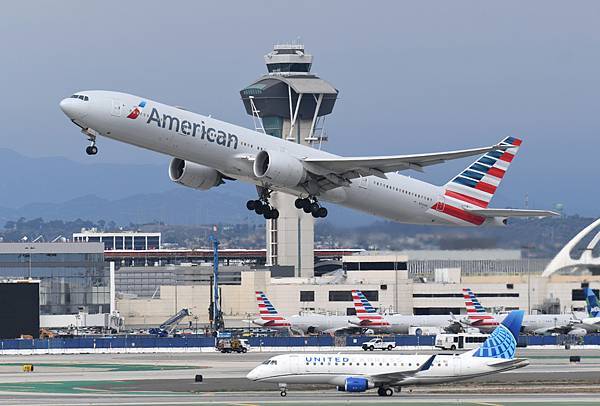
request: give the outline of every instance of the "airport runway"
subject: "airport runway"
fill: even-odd
[[[247,372],[262,361],[276,354],[253,352],[245,354],[195,353],[59,355],[29,356],[1,356],[0,361],[0,405],[138,405],[142,404],[165,405],[181,405],[211,403],[255,405],[260,404],[334,404],[409,403],[438,405],[451,404],[553,404],[600,404],[600,350],[542,350],[520,349],[517,356],[530,358],[531,365],[523,369],[454,384],[407,388],[390,398],[381,398],[375,393],[350,394],[336,391],[332,388],[289,386],[287,398],[281,398],[275,384],[258,384],[244,379]],[[22,373],[21,366],[25,363],[32,363],[35,369],[33,373]],[[582,363],[569,363],[569,355],[581,355]],[[196,374],[203,374],[204,380],[201,384],[193,381]]]

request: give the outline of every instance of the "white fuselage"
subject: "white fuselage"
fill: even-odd
[[[376,323],[381,323],[381,325],[365,323],[360,326],[371,329],[378,332],[387,332],[397,334],[408,334],[410,329],[414,327],[433,327],[441,329],[445,329],[454,323],[455,321],[451,315],[406,315],[395,314],[391,315],[382,315],[382,320],[375,320]],[[351,321],[357,325],[361,322],[357,319]]]
[[[573,324],[573,319],[572,315],[566,314],[538,314],[536,315],[525,315],[522,322],[522,330],[524,333],[535,334],[545,334],[547,331],[550,332],[555,329],[565,328]],[[493,314],[494,322],[487,325],[472,325],[482,332],[490,332],[494,330],[498,324],[502,322],[508,313],[504,314]]]
[[[249,380],[285,384],[328,384],[343,387],[347,377],[363,377],[370,380],[374,376],[381,374],[413,371],[422,366],[432,355],[419,355],[373,354],[369,353],[353,354],[317,354],[296,354],[282,355],[271,358],[277,363],[262,364],[253,369],[247,376]],[[436,355],[430,367],[426,370],[418,372],[394,384],[395,386],[449,382],[510,370],[527,365],[527,361],[507,364],[500,366],[492,366],[500,360],[492,358],[474,357],[468,353],[460,355]]]
[[[287,317],[282,321],[276,324],[289,324],[289,326],[277,326],[271,327],[277,329],[289,329],[293,332],[302,334],[325,333],[334,333],[335,331],[347,329],[357,329],[358,327],[350,323],[348,316],[314,314],[305,314],[301,315],[294,315]],[[259,325],[271,328],[268,324],[268,320],[260,318],[253,320],[253,323]]]
[[[80,103],[70,116],[73,121],[84,129],[92,129],[96,134],[216,169],[223,174],[236,179],[303,197],[309,194],[300,186],[290,188],[274,184],[266,184],[254,175],[252,160],[261,150],[283,152],[298,159],[311,158],[332,158],[337,156],[323,151],[270,136],[209,117],[125,93],[102,91],[86,91],[89,101],[64,99],[68,103]],[[419,224],[438,224],[472,226],[473,224],[432,209],[436,202],[443,201],[444,188],[395,173],[386,173],[387,179],[371,176],[356,179],[347,186],[334,188],[319,195],[320,199],[400,222]],[[147,101],[136,119],[126,117],[143,100]]]

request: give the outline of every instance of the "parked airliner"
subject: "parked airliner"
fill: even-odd
[[[583,289],[586,296],[587,316],[577,321],[577,326],[585,330],[589,333],[595,333],[600,332],[600,307],[597,296],[591,288],[588,287]]]
[[[578,320],[574,316],[569,314],[536,314],[534,315],[525,315],[522,324],[522,330],[524,333],[545,335],[546,334],[558,333],[582,336],[587,333]],[[494,314],[489,313],[481,303],[473,291],[469,288],[463,288],[463,295],[467,312],[467,322],[468,326],[479,329],[483,333],[489,332],[496,328],[506,316],[506,313]]]
[[[453,315],[421,315],[379,314],[361,290],[352,290],[352,296],[357,317],[349,319],[351,323],[361,327],[370,329],[376,332],[385,333],[404,334],[408,334],[411,327],[423,328],[428,327],[432,327],[446,331],[457,332],[461,330],[461,324],[455,319]]]
[[[280,212],[269,203],[269,196],[274,189],[296,196],[295,207],[316,217],[325,217],[328,210],[320,205],[320,201],[328,201],[403,223],[470,226],[489,225],[504,225],[508,217],[529,216],[552,216],[555,212],[538,210],[490,209],[488,205],[521,144],[521,139],[507,137],[494,146],[438,153],[386,156],[343,157],[241,127],[134,95],[109,91],[81,91],[61,101],[60,108],[78,126],[91,142],[85,151],[92,156],[97,153],[97,137],[103,136],[174,157],[169,165],[169,176],[174,181],[188,187],[205,190],[236,179],[257,185],[258,199],[247,201],[247,208],[267,218],[278,218]],[[410,169],[422,171],[424,167],[451,160],[481,154],[485,154],[442,187],[396,173]]]
[[[285,316],[280,314],[264,292],[260,291],[255,291],[259,312],[259,318],[252,321],[255,324],[265,327],[278,330],[289,330],[294,333],[302,335],[308,334],[323,333],[333,334],[339,331],[345,331],[350,332],[354,331],[359,332],[363,329],[351,324],[349,321],[350,316],[312,314]]]
[[[502,372],[526,366],[529,362],[525,359],[515,358],[518,336],[524,312],[518,310],[510,313],[481,346],[473,350],[457,355],[401,355],[389,354],[373,355],[364,353],[332,354],[290,354],[274,356],[252,370],[247,376],[249,380],[260,382],[270,382],[279,384],[281,396],[287,396],[287,384],[327,384],[337,386],[339,390],[351,392],[363,392],[376,387],[380,396],[392,396],[394,387],[400,392],[401,386],[450,382]]]

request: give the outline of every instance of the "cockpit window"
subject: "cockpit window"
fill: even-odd
[[[75,94],[71,96],[70,97],[70,98],[79,99],[84,101],[88,101],[89,99],[89,97],[87,96]]]
[[[275,360],[267,360],[262,363],[264,365],[277,365],[277,361]]]
[[[270,360],[267,360],[262,363],[264,365],[268,365],[270,362]]]

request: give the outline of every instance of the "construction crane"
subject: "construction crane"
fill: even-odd
[[[224,323],[222,313],[220,306],[220,294],[218,274],[218,253],[219,241],[217,237],[217,227],[216,224],[213,228],[213,234],[209,238],[209,242],[211,242],[213,246],[213,270],[211,302],[209,309],[209,316],[212,329],[215,335],[224,328]]]

